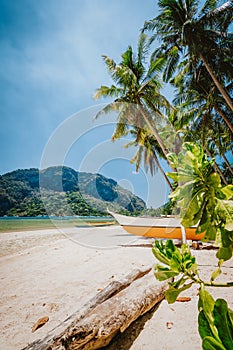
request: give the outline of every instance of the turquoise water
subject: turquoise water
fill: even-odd
[[[109,224],[114,222],[113,218],[108,216],[104,217],[89,216],[85,217],[81,216],[72,216],[67,217],[50,217],[52,218],[46,217],[0,217],[0,232],[10,232],[26,230],[34,230],[41,229],[56,228],[56,223],[63,227],[82,226],[88,226],[92,224],[100,225],[105,223],[109,223]]]

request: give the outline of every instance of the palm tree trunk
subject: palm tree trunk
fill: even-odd
[[[219,167],[216,162],[213,165],[214,168],[216,172],[218,172],[223,181],[225,185],[228,185],[228,183],[220,168]],[[212,155],[211,154],[207,148],[206,146],[205,149],[205,150],[207,154],[210,158],[211,159],[212,159]]]
[[[204,56],[200,53],[200,57],[204,64],[213,81],[221,94],[232,111],[233,111],[233,104],[231,99],[227,92],[222,86],[221,84],[216,77],[212,69],[209,65]],[[228,119],[227,118],[229,124],[230,123]]]
[[[167,158],[168,152],[161,138],[160,137],[158,132],[156,128],[154,127],[144,111],[143,112],[143,108],[141,105],[141,112],[143,116],[143,117],[151,131],[154,135],[163,153],[167,160]]]
[[[157,130],[152,124],[147,116],[142,109],[142,106],[141,108],[141,112],[147,124],[151,131],[154,135],[165,157],[169,165],[173,171],[177,172],[177,169],[176,169],[172,167],[170,162],[167,156],[168,156],[169,153],[166,148],[162,140],[159,135],[158,131]]]
[[[233,170],[229,162],[224,153],[223,152],[222,156],[227,166],[227,167],[233,176]]]
[[[229,128],[232,133],[233,133],[233,126],[228,119],[221,109],[220,107],[215,104],[214,107],[215,110],[219,113],[226,124]]]
[[[172,191],[174,190],[168,178],[161,165],[158,158],[154,152],[155,161],[159,170],[160,170],[165,180]]]

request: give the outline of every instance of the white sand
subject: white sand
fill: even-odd
[[[52,329],[80,307],[110,282],[127,274],[135,268],[150,265],[155,261],[150,248],[136,246],[140,244],[144,245],[150,242],[139,238],[135,238],[127,234],[118,226],[111,227],[91,228],[81,228],[65,230],[65,234],[56,230],[10,233],[0,234],[1,249],[0,268],[1,291],[0,312],[0,327],[1,331],[0,344],[0,349],[14,350],[21,349],[34,340],[42,338]],[[192,297],[191,302],[168,305],[166,301],[162,302],[157,309],[144,324],[140,332],[134,332],[133,325],[130,337],[123,334],[119,343],[115,345],[115,349],[131,349],[135,350],[154,349],[168,350],[173,349],[187,350],[192,349],[201,349],[201,344],[197,329],[197,287],[194,287],[183,295]],[[214,256],[216,251],[196,251],[197,260],[200,264],[204,275],[211,271],[216,263]],[[222,288],[214,291],[215,295],[226,298],[232,308],[232,288],[224,289]],[[33,334],[30,329],[38,319],[48,315],[50,320]],[[223,269],[224,273],[220,279],[233,280],[232,259]]]

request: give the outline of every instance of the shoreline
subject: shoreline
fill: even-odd
[[[73,216],[69,217],[0,217],[0,233],[21,232],[33,231],[42,230],[47,230],[59,228],[71,228],[75,226],[79,227],[83,226],[87,226],[110,225],[115,224],[115,220],[111,217],[103,216],[102,217],[96,216],[97,217],[91,216]]]
[[[110,282],[124,276],[135,268],[154,264],[155,260],[146,240],[139,237],[133,237],[127,234],[118,226],[96,228],[81,228],[74,231],[70,229],[60,232],[55,229],[13,233],[10,235],[0,234],[1,247],[8,242],[14,246],[13,255],[11,248],[0,259],[1,297],[0,306],[2,336],[0,340],[0,348],[5,348],[9,350],[21,349],[34,340],[42,338],[53,328],[78,309],[88,300],[95,295]],[[186,303],[175,303],[170,305],[164,300],[153,310],[132,324],[127,331],[113,341],[107,348],[112,349],[150,350],[153,344],[159,344],[161,350],[170,350],[176,348],[186,350],[190,348],[197,350],[201,348],[201,343],[197,329],[197,285],[184,294],[191,297],[191,301]],[[210,250],[203,251],[193,251],[201,268],[201,272],[206,279],[216,262],[215,257],[216,251]],[[233,280],[232,259],[223,265],[221,279]],[[214,297],[220,295],[229,302],[229,307],[233,308],[230,288],[214,289]],[[34,333],[30,332],[35,323],[39,318],[49,316],[49,321]],[[169,322],[171,328],[166,327]],[[148,246],[143,246],[146,242]]]

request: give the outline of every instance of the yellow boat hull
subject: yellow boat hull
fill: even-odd
[[[139,236],[155,238],[168,239],[182,239],[182,235],[181,228],[179,227],[174,228],[154,227],[138,226],[134,226],[122,225],[125,231],[131,234]],[[203,233],[199,234],[195,234],[196,228],[187,228],[185,229],[186,233],[186,239],[189,240],[198,241],[203,239],[205,234]]]

